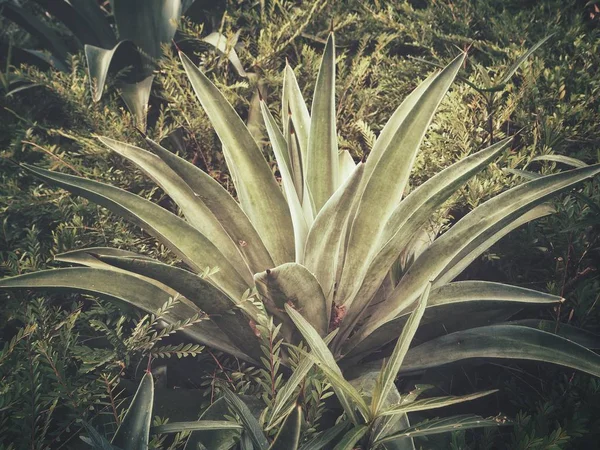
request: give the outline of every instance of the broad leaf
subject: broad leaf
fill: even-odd
[[[401,371],[410,372],[421,370],[471,358],[501,358],[520,359],[547,362],[579,370],[600,377],[600,356],[582,346],[554,334],[523,326],[505,325],[491,325],[452,333],[432,340],[411,349],[408,353]]]
[[[334,192],[339,184],[339,167],[336,125],[335,96],[335,40],[332,32],[327,41],[316,83],[311,112],[310,130],[306,158],[306,165],[305,180],[312,195],[314,213],[317,214]]]
[[[498,390],[490,390],[461,396],[456,396],[436,397],[419,400],[403,405],[395,405],[379,414],[381,416],[396,415],[396,414],[435,409],[448,406],[473,400],[498,392]]]
[[[252,274],[243,259],[238,246],[233,241],[213,213],[185,182],[181,177],[156,155],[140,148],[105,137],[99,137],[99,140],[113,151],[133,162],[169,195],[177,204],[189,223],[199,230],[202,234],[218,248],[226,259],[233,265],[240,276],[244,278],[248,285],[252,285]]]
[[[365,425],[360,425],[354,427],[346,433],[333,449],[334,450],[351,450],[355,449],[358,442],[367,432],[369,428]]]
[[[238,416],[246,432],[257,450],[266,450],[269,448],[269,444],[262,430],[260,425],[246,404],[234,393],[225,387],[222,387],[224,397],[231,408]]]
[[[184,54],[180,53],[181,60],[194,90],[223,145],[223,150],[229,168],[233,173],[235,186],[243,209],[260,235],[276,265],[294,260],[293,226],[286,201],[262,153],[244,123],[230,104],[214,85]]]
[[[197,230],[182,219],[153,203],[138,196],[118,188],[83,178],[28,166],[23,166],[38,176],[76,194],[84,197],[107,208],[142,228],[163,243],[193,269],[199,272],[218,267],[219,271],[211,276],[211,280],[233,298],[240,298],[248,286],[222,254],[216,246]]]
[[[240,430],[244,427],[234,422],[226,421],[199,420],[197,421],[168,423],[158,426],[152,427],[152,432],[156,434],[166,434],[183,432],[198,431],[232,430]]]

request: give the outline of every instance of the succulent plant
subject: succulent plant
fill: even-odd
[[[139,226],[174,252],[189,268],[184,270],[134,253],[108,248],[94,248],[58,255],[57,260],[88,266],[43,271],[0,280],[0,289],[66,289],[98,294],[152,313],[172,297],[179,300],[163,317],[168,321],[178,321],[200,314],[204,319],[184,329],[190,338],[251,362],[260,361],[260,342],[253,325],[264,320],[265,312],[275,318],[286,341],[294,343],[303,338],[312,348],[300,368],[294,372],[278,405],[280,413],[300,381],[315,363],[340,384],[335,390],[347,414],[357,426],[391,408],[387,393],[395,391],[393,381],[398,373],[412,372],[471,358],[512,358],[551,362],[600,376],[600,357],[580,343],[580,334],[567,328],[562,336],[519,324],[485,325],[527,305],[553,305],[562,298],[533,290],[485,281],[453,281],[465,268],[494,243],[518,226],[553,212],[547,200],[600,172],[600,165],[587,166],[527,181],[481,204],[439,236],[423,244],[432,216],[453,193],[510,147],[511,139],[502,140],[457,162],[409,192],[408,183],[415,156],[437,108],[465,60],[464,53],[420,84],[399,106],[381,132],[367,160],[356,164],[348,152],[338,152],[335,110],[335,46],[333,33],[327,41],[309,113],[291,66],[285,66],[280,125],[263,99],[260,106],[281,177],[280,186],[260,149],[240,117],[204,73],[182,53],[181,60],[193,88],[222,143],[223,153],[236,189],[237,201],[209,175],[146,137],[148,150],[106,138],[99,138],[107,147],[133,162],[152,179],[178,204],[184,219],[147,200],[115,187],[83,178],[29,166],[23,167],[41,178],[99,204]],[[342,374],[360,376],[359,361],[386,357],[392,350],[392,360],[384,368],[369,412],[364,399],[349,388]],[[262,306],[251,300],[255,286]],[[421,343],[409,349],[413,335]]]

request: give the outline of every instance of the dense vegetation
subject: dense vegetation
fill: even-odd
[[[554,1],[461,1],[443,2],[229,2],[211,10],[197,1],[174,38],[179,47],[198,61],[248,124],[275,171],[275,160],[261,124],[258,88],[273,113],[278,113],[285,58],[295,67],[299,84],[309,103],[329,28],[334,28],[337,43],[337,130],[341,150],[348,150],[356,161],[365,159],[394,108],[432,71],[432,63],[444,66],[463,48],[470,53],[461,75],[470,83],[456,81],[436,114],[415,163],[410,185],[413,189],[450,164],[521,130],[510,152],[472,179],[447,203],[434,222],[441,233],[485,200],[523,181],[519,170],[548,174],[570,168],[568,164],[598,163],[600,97],[598,19],[595,3]],[[0,448],[69,448],[76,445],[82,418],[109,436],[122,418],[128,396],[132,395],[147,365],[152,367],[157,378],[155,415],[175,422],[179,410],[201,412],[218,394],[220,380],[252,405],[271,405],[282,382],[276,328],[260,329],[268,368],[254,367],[185,340],[174,332],[190,323],[163,328],[157,315],[123,314],[113,304],[85,295],[2,294],[0,313],[4,346],[0,358]],[[52,261],[56,254],[86,247],[113,247],[139,252],[170,263],[176,261],[163,245],[105,209],[42,183],[16,165],[21,162],[79,175],[116,185],[176,212],[176,206],[137,169],[102,146],[93,136],[101,135],[144,147],[144,142],[117,92],[119,84],[111,77],[102,100],[93,103],[83,53],[69,55],[65,71],[21,64],[17,50],[2,54],[5,69],[0,117],[2,240],[1,254],[3,277],[66,265]],[[499,389],[498,394],[449,410],[491,415],[501,412],[515,419],[515,427],[452,433],[416,443],[426,448],[590,448],[598,439],[600,383],[592,376],[546,365],[498,362],[485,365],[472,363],[429,370],[422,378],[399,379],[400,392],[411,391],[415,383],[435,384],[438,395]],[[556,200],[557,214],[529,223],[503,239],[468,268],[461,278],[501,281],[566,297],[560,306],[523,310],[512,319],[546,319],[556,331],[572,325],[599,333],[597,268],[600,192],[595,178]],[[220,144],[206,115],[202,113],[174,48],[163,47],[164,56],[158,63],[148,116],[148,136],[209,173],[233,193]],[[306,437],[317,432],[321,418],[330,416],[331,387],[317,371],[305,388]],[[2,39],[9,46],[40,48],[40,42],[3,18]],[[552,37],[525,60],[505,83],[502,77],[526,50],[553,32]],[[213,31],[228,38],[224,53],[202,39]],[[168,409],[159,409],[161,391],[165,387],[177,387]],[[159,448],[176,448],[184,439],[161,436],[153,441]],[[69,32],[52,17],[45,20],[64,36]],[[7,95],[13,88],[29,83],[36,86]],[[40,14],[39,4],[27,3],[32,13]],[[561,155],[577,159],[547,159],[547,155]],[[597,346],[596,335],[583,336]],[[484,89],[501,83],[497,91]]]

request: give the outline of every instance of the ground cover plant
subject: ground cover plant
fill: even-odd
[[[588,111],[593,111],[594,97],[592,86],[594,82],[577,84],[577,77],[565,77],[561,75],[559,64],[557,46],[567,54],[575,56],[571,63],[578,67],[585,67],[578,64],[593,64],[593,51],[585,56],[593,41],[593,34],[581,34],[582,30],[573,25],[567,36],[559,34],[553,38],[552,44],[547,51],[542,46],[539,57],[534,56],[529,63],[525,64],[499,97],[498,120],[495,124],[494,139],[502,138],[507,129],[503,125],[503,117],[509,117],[516,123],[510,128],[518,128],[526,124],[534,107],[543,109],[535,116],[541,118],[531,127],[523,131],[513,151],[501,160],[503,166],[522,168],[524,164],[531,156],[553,151],[566,152],[590,162],[594,162],[593,143],[593,129],[592,134],[584,129],[591,121],[584,118]],[[378,57],[388,74],[379,72],[380,77],[374,78],[371,67],[367,72],[370,79],[378,79],[380,87],[372,86],[361,89],[347,89],[346,86],[353,86],[352,80],[362,87],[365,82],[361,77],[364,61],[370,58],[372,40],[367,46],[363,58],[357,57],[355,67],[353,60],[342,57],[338,63],[340,84],[342,89],[344,102],[361,106],[362,112],[355,117],[348,117],[346,112],[340,118],[340,135],[344,138],[340,142],[340,147],[351,151],[356,159],[369,151],[369,130],[362,125],[359,129],[357,119],[363,114],[370,114],[374,111],[379,111],[380,119],[366,122],[378,133],[381,129],[385,118],[391,114],[388,103],[378,104],[372,100],[379,98],[375,93],[383,86],[399,99],[404,97],[412,86],[410,79],[411,69],[418,78],[425,71],[432,70],[427,66],[408,60],[402,64],[397,64],[405,58],[389,59],[391,53],[399,51],[396,43],[410,41],[412,33],[429,39],[434,50],[432,54],[420,54],[420,58],[432,61],[448,61],[449,54],[456,50],[443,40],[450,33],[455,33],[452,39],[458,44],[460,36],[469,36],[471,26],[462,25],[477,15],[467,3],[456,2],[454,11],[439,4],[437,8],[414,9],[404,6],[389,9],[382,14],[374,16],[376,20],[371,21],[371,16],[362,14],[361,25],[372,30],[379,29],[388,15],[394,18],[399,33],[405,33],[402,38],[390,41],[392,45],[379,50]],[[538,225],[529,226],[514,239],[522,245],[525,241],[531,246],[526,255],[531,256],[535,263],[540,263],[534,255],[543,255],[548,264],[516,264],[507,268],[507,262],[520,259],[511,257],[498,260],[496,254],[503,254],[507,250],[503,244],[496,246],[493,252],[487,252],[485,256],[489,262],[469,269],[469,276],[474,276],[474,270],[480,271],[479,276],[485,279],[490,279],[490,268],[496,270],[491,279],[497,278],[541,290],[549,289],[551,293],[568,298],[558,311],[562,320],[584,325],[593,330],[594,315],[588,312],[593,304],[593,295],[585,293],[594,291],[582,289],[590,281],[589,287],[593,285],[593,271],[583,276],[577,276],[579,271],[574,262],[579,261],[579,257],[574,257],[574,250],[579,251],[577,247],[573,248],[570,256],[565,252],[563,260],[573,260],[564,270],[560,263],[554,263],[553,256],[562,251],[560,247],[556,247],[566,235],[557,234],[550,241],[543,244],[550,250],[539,254],[541,246],[536,244],[536,238],[549,236],[547,231],[540,233],[541,227],[547,227],[545,220]],[[448,111],[460,111],[459,115],[478,118],[479,104],[474,96],[470,96],[468,88],[459,83],[455,85],[446,101],[450,108],[446,109],[445,103],[441,112],[434,120],[435,126],[428,135],[420,157],[416,161],[416,171],[413,183],[417,185],[441,168],[473,148],[483,148],[488,139],[487,126],[479,130],[468,126],[471,121],[457,120]],[[44,129],[32,123],[19,123],[17,129],[29,130],[30,135],[19,138],[31,140],[84,173],[101,180],[105,180],[146,196],[164,202],[161,191],[153,191],[151,186],[137,171],[132,179],[129,167],[123,165],[120,159],[114,157],[97,159],[102,154],[97,144],[90,140],[79,139],[72,141],[64,137],[67,129],[60,130],[61,134],[56,134],[55,129]],[[499,64],[502,72],[502,67],[507,67],[529,46],[543,37],[547,32],[547,28],[535,30],[535,26],[519,25],[519,31],[529,36],[526,46],[521,42],[509,42],[505,36],[518,36],[517,32],[511,30],[513,18],[509,10],[506,15],[501,8],[495,9],[479,3],[477,11],[487,11],[486,15],[492,19],[487,22],[498,25],[479,32],[481,40],[475,42],[469,65],[474,59],[481,60],[484,67],[492,67]],[[43,211],[58,222],[58,215],[70,214],[74,206],[82,215],[87,227],[94,227],[91,233],[84,233],[79,222],[75,221],[72,225],[67,224],[58,236],[61,248],[51,251],[56,253],[85,245],[114,245],[132,250],[138,246],[126,243],[136,239],[136,232],[129,229],[120,221],[118,227],[105,227],[105,232],[101,233],[97,232],[93,222],[96,211],[100,212],[100,218],[106,222],[113,220],[106,213],[89,205],[78,206],[81,202],[72,202],[62,193],[63,207],[57,212],[51,204],[43,203]],[[515,177],[512,181],[493,165],[491,170],[485,172],[485,177],[476,177],[458,195],[457,209],[450,210],[459,217],[471,207],[476,205],[493,193],[506,188],[506,183],[520,183],[523,179]],[[235,84],[239,78],[232,72],[227,73],[226,63],[214,64],[217,60],[203,59],[204,63],[211,67],[212,78],[218,83],[238,111],[244,112],[247,106],[245,98],[249,99],[254,91],[252,83],[245,86]],[[320,47],[320,44],[305,37],[295,39],[304,44],[298,45],[293,44],[294,49],[285,53],[294,61],[302,61],[297,70],[298,80],[306,96],[311,97],[305,86],[312,86],[317,69],[319,49],[311,55],[311,48]],[[128,126],[127,115],[113,114],[115,110],[107,97],[110,125],[98,130],[104,121],[99,119],[103,114],[98,115],[89,122],[99,134],[108,135],[121,141],[136,142],[139,147],[143,146],[143,142],[136,137],[133,128]],[[187,147],[179,147],[182,155],[188,155],[190,161],[195,153],[201,158],[195,158],[201,166],[207,161],[212,174],[227,182],[227,178],[218,174],[223,173],[219,167],[214,172],[215,164],[219,166],[221,155],[213,153],[214,144],[201,139],[195,143],[184,135],[184,139],[189,140]],[[159,76],[159,82],[166,90],[170,103],[176,102],[186,116],[195,125],[184,127],[202,129],[201,136],[206,136],[210,128],[208,123],[203,116],[197,114],[197,106],[192,99],[181,104],[180,98],[172,97],[170,92],[177,92],[177,84],[170,80],[163,85],[164,80]],[[79,95],[70,90],[70,86],[79,83],[74,79],[57,77],[52,83],[58,95],[67,98]],[[43,259],[48,258],[48,249],[56,245],[48,238],[45,225],[48,221],[42,221],[37,228],[46,242],[37,252],[34,245],[30,246],[31,250],[27,255],[43,255]],[[578,429],[559,419],[561,413],[557,411],[550,413],[545,410],[538,415],[549,418],[556,417],[564,428],[559,432],[560,445],[566,445],[565,435]],[[520,24],[534,23],[529,17],[548,18],[545,13],[550,13],[553,9],[549,6],[538,10],[524,10],[524,17],[516,17]],[[263,65],[267,82],[271,89],[280,84],[279,68],[274,73],[263,58]],[[257,49],[247,36],[244,43],[251,46],[247,48],[237,48],[244,62],[254,59]],[[582,101],[577,108],[562,107],[552,116],[554,101],[558,101],[559,92],[566,92],[568,101],[572,106]],[[160,255],[163,260],[170,260],[166,253],[146,238],[143,242],[144,247],[141,251]],[[232,28],[231,33],[236,30],[236,18],[247,13],[242,11],[231,10],[233,19],[225,19],[223,31],[229,34],[228,27]],[[329,19],[320,21],[317,15],[310,31],[324,38],[324,30],[328,25]],[[537,434],[543,436],[548,432],[548,439],[553,439],[549,432],[557,429],[551,418],[546,426],[535,425]],[[17,158],[33,161],[40,158],[31,151],[33,147],[29,145],[21,145],[26,152],[17,154]],[[177,61],[165,60],[165,64],[170,68],[163,73],[175,74],[181,80],[184,76],[180,69],[176,69]],[[565,228],[573,225],[574,217],[571,212],[562,216],[560,204],[557,218],[562,217],[561,225]],[[276,95],[265,95],[271,110],[276,117],[279,109],[274,102],[279,100]],[[338,35],[343,53],[350,54],[347,35],[343,32]],[[166,129],[151,129],[153,138],[158,141],[169,131],[170,124]],[[251,13],[245,16],[246,23],[260,20],[257,9],[246,10]],[[561,15],[552,16],[551,22],[563,25],[567,23],[568,12]],[[72,136],[86,137],[87,130],[76,131],[79,123],[75,121],[76,127],[68,126]],[[585,215],[592,210],[579,200],[569,196],[571,203],[575,202]],[[482,55],[493,46],[485,46],[496,39],[503,44],[490,51],[488,60]],[[350,20],[344,26],[344,16],[338,22],[343,29],[350,30],[359,22]],[[582,192],[595,198],[595,183],[586,185]],[[557,323],[557,316],[548,308],[543,308],[544,317]],[[98,114],[92,108],[71,115],[74,117],[85,117],[89,114]],[[573,303],[571,292],[578,295],[583,295],[579,308],[570,309],[578,303]],[[419,24],[427,22],[433,24],[433,33],[419,29]],[[19,261],[17,257],[14,261],[14,267],[20,266],[27,272],[27,260]],[[535,387],[545,395],[552,388],[547,384]],[[576,49],[562,47],[562,42],[578,42]],[[26,187],[30,184],[32,179],[21,177],[19,184]],[[72,101],[72,105],[85,104],[85,96],[81,95],[79,99]],[[542,167],[546,174],[556,170],[551,164]],[[589,88],[591,95],[579,96],[576,93]],[[39,261],[39,257],[31,259],[42,267],[46,264],[46,260]],[[59,159],[52,157],[52,165],[57,168],[61,163]],[[115,167],[117,171],[101,169],[107,163]],[[44,187],[39,192],[46,196],[53,191]],[[19,247],[14,242],[4,247],[12,250]],[[264,13],[270,20],[277,16],[268,16],[272,13],[267,7]],[[11,180],[18,171],[12,170],[7,173]],[[477,120],[472,123],[487,123],[484,116]],[[224,76],[228,78],[231,89],[223,83]],[[531,402],[525,409],[533,412],[534,406]],[[477,83],[476,74],[470,73],[471,80]],[[534,276],[530,272],[532,267],[539,267]],[[554,285],[544,286],[555,277],[556,281]],[[8,222],[9,230],[13,229],[14,219]],[[266,44],[260,51],[259,56],[268,50]],[[85,86],[86,80],[80,76],[80,85]],[[572,285],[568,282],[572,276],[577,280]],[[14,236],[22,236],[16,226]],[[568,397],[572,398],[573,390],[567,389]],[[590,233],[589,228],[582,228],[584,234]],[[580,283],[579,291],[570,291]],[[570,124],[578,123],[577,128],[569,128]],[[477,29],[479,23],[475,20],[473,30]],[[376,12],[380,5],[374,5],[372,10]],[[578,386],[586,385],[584,377]],[[353,71],[347,70],[352,60]],[[564,79],[565,89],[561,91],[561,84]],[[448,139],[454,132],[457,139]],[[577,246],[580,241],[577,236],[574,241]],[[92,172],[89,167],[100,167]],[[454,14],[461,20],[451,19]],[[530,390],[530,398],[535,398],[538,394],[532,395]],[[465,105],[469,105],[474,108],[470,111]],[[386,27],[395,22],[385,22]],[[408,28],[407,24],[413,24],[413,29]],[[386,40],[382,38],[382,45],[386,45]],[[164,117],[176,117],[167,113]],[[566,287],[562,293],[562,285],[566,283]],[[60,147],[54,146],[58,142],[62,143]],[[10,108],[14,107],[14,96]],[[576,144],[570,143],[573,139],[577,140]],[[439,159],[433,155],[444,155]],[[278,26],[273,26],[272,30],[277,30]],[[567,382],[566,386],[576,386]],[[562,280],[565,274],[567,283]],[[556,375],[560,376],[561,372],[557,370]],[[516,393],[515,398],[523,397]],[[545,376],[538,374],[540,380]],[[50,82],[42,79],[46,85]],[[575,381],[581,379],[575,375]],[[401,77],[406,77],[400,84]],[[400,77],[396,74],[406,73]],[[283,58],[272,58],[273,61]],[[532,281],[535,285],[527,285]],[[590,425],[582,425],[585,429]],[[514,82],[514,89],[510,88]],[[44,197],[50,199],[57,197]],[[580,73],[585,73],[585,68]],[[240,35],[244,38],[244,32]]]

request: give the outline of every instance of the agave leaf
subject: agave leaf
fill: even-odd
[[[34,36],[41,44],[45,46],[60,63],[58,70],[67,71],[66,63],[70,50],[60,36],[49,26],[41,20],[23,8],[12,2],[3,2],[0,6],[0,11],[4,16],[18,25]]]
[[[368,430],[368,426],[364,425],[359,425],[354,427],[346,433],[333,449],[334,450],[353,450],[360,439],[366,434]]]
[[[510,325],[493,325],[456,332],[434,339],[409,350],[401,371],[405,372],[421,370],[471,358],[498,358],[521,359],[552,363],[576,369],[600,377],[600,356],[582,346],[554,334],[527,327]]]
[[[395,405],[379,414],[381,416],[395,415],[400,413],[404,413],[429,410],[448,406],[473,400],[498,392],[498,390],[489,390],[461,396],[450,396],[429,398],[415,401],[405,405]]]
[[[531,162],[540,161],[547,161],[558,162],[572,167],[579,168],[589,166],[586,163],[578,159],[562,155],[554,155],[542,155],[532,158],[528,164],[528,166]]]
[[[388,219],[402,197],[418,149],[436,109],[449,88],[464,60],[464,54],[457,58],[445,69],[432,79],[424,82],[425,88],[418,87],[400,106],[383,130],[372,151],[375,157],[367,159],[363,181],[364,189],[350,231],[346,257],[340,281],[336,302],[344,304],[349,310],[353,300],[351,294],[356,288],[356,283],[361,281],[361,275],[378,249],[373,243],[378,243],[379,237]]]
[[[89,247],[89,248],[74,250],[58,254],[54,258],[55,261],[66,262],[64,263],[80,264],[89,267],[101,268],[108,269],[112,267],[108,264],[103,262],[93,255],[109,256],[132,257],[148,260],[152,260],[153,259],[134,252],[108,247]]]
[[[284,190],[292,219],[294,234],[296,262],[301,262],[303,258],[304,248],[309,227],[305,216],[303,210],[290,169],[285,157],[287,153],[287,144],[283,135],[277,126],[273,117],[264,101],[261,100],[260,105],[267,131],[278,165],[282,180]]]
[[[153,379],[150,372],[146,372],[123,419],[110,444],[117,446],[123,450],[148,450],[153,405],[154,389]]]
[[[233,265],[240,276],[251,286],[253,282],[252,275],[244,261],[239,250],[212,212],[204,203],[200,197],[196,196],[190,187],[164,162],[156,155],[140,148],[105,137],[99,137],[99,140],[113,151],[133,162],[169,195],[177,204],[188,221],[219,249],[225,258]]]
[[[134,119],[136,127],[143,131],[146,129],[147,122],[146,121],[148,107],[148,103],[152,86],[154,75],[149,75],[144,78],[131,82],[121,82],[117,84],[122,98]]]
[[[181,14],[182,9],[181,0],[111,0],[111,5],[118,31],[120,40],[131,40],[146,54],[152,58],[157,59],[162,56],[162,45],[170,43],[174,37]]]
[[[115,35],[110,27],[106,17],[97,3],[93,0],[80,0],[75,2],[50,0],[34,0],[39,4],[48,12],[57,19],[61,21],[74,35],[81,44],[90,44],[103,47],[112,47],[115,43]]]
[[[286,201],[275,179],[258,146],[242,120],[220,92],[210,81],[184,54],[180,53],[181,60],[195,92],[223,145],[223,150],[229,169],[234,173],[236,189],[243,209],[257,230],[276,265],[294,260],[293,226]]]
[[[228,43],[228,38],[220,32],[213,32],[202,39],[202,41],[214,46],[219,52],[227,57],[237,72],[240,77],[248,77],[248,75],[244,69],[235,49],[235,46],[239,38],[241,30],[238,30],[234,36],[232,41]]]
[[[343,185],[346,181],[354,172],[357,164],[356,164],[349,151],[343,150],[338,154],[339,166],[339,186]]]
[[[297,405],[288,416],[282,425],[274,440],[268,450],[297,450],[298,448],[303,415],[301,406]]]
[[[311,127],[311,121],[309,112],[305,101],[303,97],[294,73],[291,67],[286,63],[284,75],[283,97],[288,100],[283,105],[282,117],[284,121],[288,120],[288,113],[292,115],[289,118],[293,124],[293,128],[298,139],[300,155],[302,163],[306,163],[307,157],[309,134]]]
[[[153,427],[152,432],[156,434],[166,434],[183,432],[198,431],[232,430],[239,430],[243,428],[242,426],[234,422],[227,421],[199,420],[198,421],[180,422],[167,423],[162,425]]]
[[[98,432],[94,427],[85,421],[81,421],[81,424],[89,436],[90,437],[85,437],[80,435],[80,439],[87,444],[91,446],[96,450],[118,450],[115,446],[111,445],[110,441],[105,437]]]
[[[482,281],[462,281],[446,284],[432,290],[424,315],[421,321],[421,326],[432,323],[438,323],[442,324],[453,321],[464,322],[464,316],[481,310],[485,311],[496,309],[505,305],[554,304],[564,300],[560,297],[529,289],[498,283]],[[348,354],[349,357],[367,354],[396,338],[411,312],[405,311],[397,317],[376,330]]]
[[[200,309],[208,314],[210,318],[232,342],[246,354],[258,362],[261,358],[260,343],[249,324],[249,319],[242,311],[246,306],[230,298],[221,291],[197,275],[185,270],[156,261],[124,257],[101,256],[99,259],[111,265],[158,281],[173,289],[183,295]],[[249,315],[253,320],[258,321],[258,312],[252,305],[248,310]]]
[[[214,179],[209,175],[189,162],[175,155],[148,138],[145,139],[151,150],[183,179],[194,192],[194,194],[204,202],[233,240],[239,244],[240,249],[252,272],[257,273],[274,266],[273,262],[258,233],[238,204],[224,188]]]
[[[507,325],[524,326],[533,328],[558,335],[564,338],[574,342],[584,347],[595,350],[600,349],[600,335],[563,323],[557,324],[557,322],[548,320],[532,319],[522,319],[504,323]]]
[[[259,450],[266,450],[269,448],[269,444],[262,430],[260,425],[246,404],[234,393],[225,387],[222,387],[224,397],[231,408],[239,418],[246,432],[250,438],[254,446]]]
[[[575,184],[593,176],[600,172],[600,164],[536,179],[511,189],[499,195],[477,207],[432,244],[413,264],[408,270],[388,300],[382,304],[368,320],[365,326],[353,338],[357,343],[380,326],[392,319],[412,304],[418,295],[417,289],[429,280],[437,280],[449,264],[456,263],[455,258],[462,259],[461,251],[467,248],[469,254],[471,246],[486,242],[488,238],[501,232],[503,228],[508,227],[521,216],[553,196],[570,188]]]
[[[327,301],[327,317],[330,314],[333,296],[334,283],[338,269],[338,255],[342,251],[341,247],[345,244],[344,240],[345,236],[341,229],[348,221],[354,204],[354,199],[361,182],[364,166],[359,163],[354,173],[333,195],[318,214],[309,232],[306,243],[305,256],[303,264],[313,273],[321,285]]]
[[[293,371],[291,376],[277,392],[273,406],[269,422],[266,428],[269,430],[277,423],[276,420],[283,409],[295,391],[297,387],[304,379],[314,364],[313,360],[309,357],[305,357],[300,360],[298,365]],[[323,339],[327,346],[338,331],[335,330]]]
[[[333,33],[330,33],[326,45],[316,83],[311,112],[310,130],[306,158],[306,168],[305,179],[312,196],[314,214],[318,213],[332,195],[339,184],[339,165],[336,126],[335,97],[335,41]]]
[[[201,273],[208,268],[219,268],[218,272],[211,276],[211,280],[232,298],[240,298],[248,286],[214,244],[213,244],[197,230],[182,219],[153,203],[138,196],[118,188],[83,178],[28,166],[23,167],[40,177],[74,193],[82,196],[109,209],[142,228],[163,243],[193,269]]]
[[[390,358],[386,363],[382,370],[380,377],[375,389],[372,397],[371,408],[373,416],[377,416],[383,408],[389,393],[395,386],[395,380],[414,336],[418,328],[426,308],[432,283],[428,283],[425,288],[415,309],[411,314],[403,329]]]
[[[543,204],[534,207],[524,214],[506,225],[498,231],[483,239],[475,239],[466,246],[443,270],[436,281],[436,287],[451,281],[459,275],[484,252],[506,235],[512,231],[529,222],[555,213],[557,211],[552,204]]]
[[[305,340],[313,351],[307,355],[317,363],[329,379],[338,398],[347,415],[354,424],[358,424],[358,419],[349,398],[350,396],[364,417],[368,416],[368,407],[356,389],[345,380],[340,369],[326,344],[309,322],[297,311],[286,303],[285,309],[288,314]]]
[[[326,336],[328,326],[325,296],[318,281],[305,267],[296,263],[287,263],[262,273],[255,275],[255,281],[257,285],[263,285],[266,289],[267,297],[275,308],[282,309],[285,304],[292,304],[321,336]]]
[[[312,224],[314,220],[314,215],[312,209],[305,198],[304,193],[307,188],[304,183],[303,166],[302,156],[301,156],[296,134],[293,128],[293,124],[288,119],[289,129],[286,135],[287,153],[288,166],[292,177],[295,189],[301,204],[305,216],[308,223]]]
[[[169,294],[154,284],[145,281],[135,275],[110,270],[91,268],[68,268],[64,269],[46,270],[8,278],[0,279],[0,289],[9,290],[42,290],[77,291],[102,296],[109,300],[127,304],[151,314],[155,314],[171,298]],[[237,356],[246,360],[248,356],[238,350],[220,330],[212,323],[208,321],[202,321],[183,330],[181,332],[202,343]],[[189,319],[200,311],[187,299],[180,297],[177,303],[170,308],[164,316],[165,321],[172,323],[178,321]]]
[[[309,441],[303,444],[300,448],[300,450],[321,450],[327,446],[331,442],[335,439],[344,431],[348,428],[350,422],[346,420],[342,420],[332,427],[324,431],[313,438]]]
[[[369,264],[363,264],[363,273],[355,278],[353,290],[357,292],[352,301],[353,306],[348,312],[341,325],[342,331],[338,338],[341,342],[354,327],[372,298],[380,287],[391,266],[410,243],[410,239],[429,221],[431,216],[460,186],[477,173],[482,170],[503,151],[509,146],[511,140],[507,139],[478,152],[452,165],[433,177],[408,195],[396,208],[385,225],[378,243],[380,249]]]
[[[376,445],[387,444],[406,437],[416,437],[455,431],[463,429],[469,429],[481,427],[511,425],[511,423],[502,417],[485,418],[474,415],[459,415],[444,418],[425,421],[379,440],[374,443]]]

